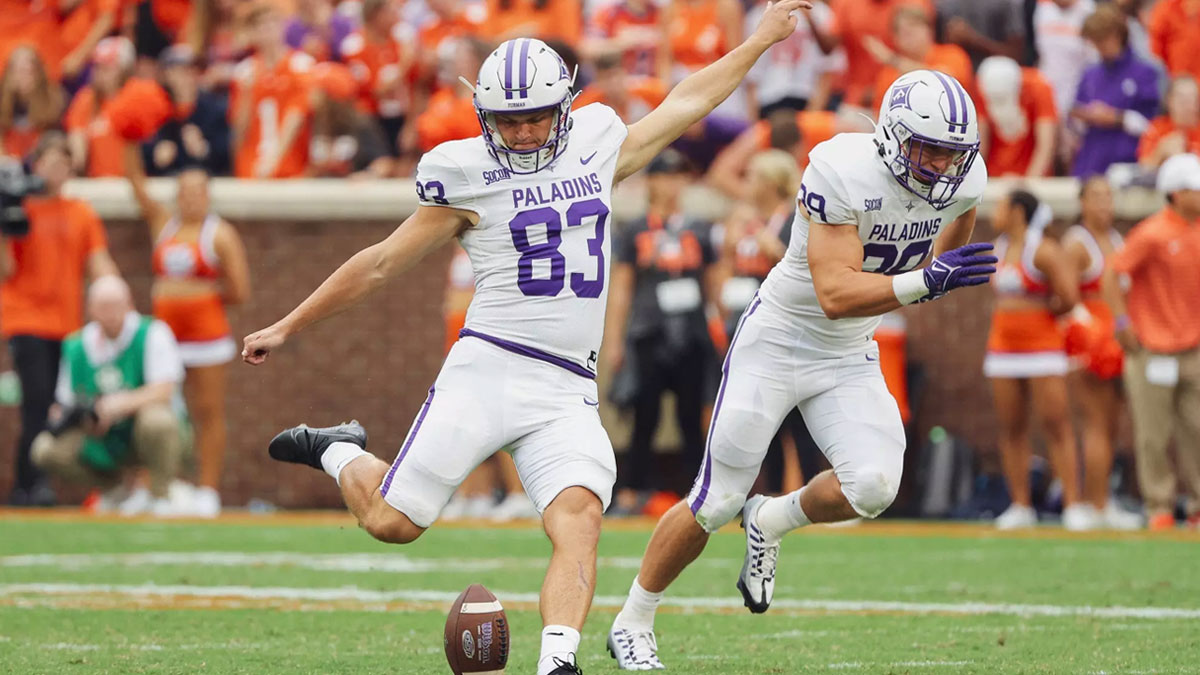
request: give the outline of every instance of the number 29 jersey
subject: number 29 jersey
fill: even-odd
[[[603,330],[608,290],[612,187],[619,152],[628,130],[612,108],[593,103],[571,113],[572,126],[565,151],[548,167],[531,174],[514,174],[491,157],[482,136],[440,144],[421,158],[415,179],[421,206],[447,206],[477,213],[480,222],[462,235],[461,243],[469,257],[475,277],[475,293],[467,313],[463,334],[485,339],[507,349],[553,363],[585,377],[594,377]]]
[[[940,211],[901,186],[878,155],[872,133],[844,133],[817,145],[810,153],[798,200],[803,207],[795,215],[790,243],[784,258],[774,267],[761,287],[760,298],[765,306],[778,310],[790,323],[801,328],[803,342],[834,351],[865,348],[882,319],[878,316],[828,319],[818,301],[808,261],[808,236],[811,222],[857,227],[863,246],[862,271],[890,275],[917,269],[926,261],[940,232],[962,215],[979,204],[988,178],[983,159],[977,157],[951,203]]]

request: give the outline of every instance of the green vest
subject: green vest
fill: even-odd
[[[130,391],[142,387],[145,383],[144,365],[147,336],[153,320],[149,317],[142,316],[135,334],[129,345],[110,362],[95,367],[88,360],[80,331],[70,335],[63,345],[64,360],[69,364],[72,389],[78,402],[93,402],[101,396],[118,391]],[[133,422],[131,418],[113,424],[105,436],[98,438],[89,436],[85,440],[80,456],[83,463],[98,471],[115,471],[131,450]]]

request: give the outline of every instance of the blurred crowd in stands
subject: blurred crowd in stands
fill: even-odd
[[[478,128],[468,89],[458,78],[472,80],[483,57],[501,40],[518,35],[543,37],[578,69],[579,105],[604,101],[631,122],[650,110],[677,81],[737,45],[762,13],[766,0],[239,0],[0,0],[0,154],[25,159],[45,130],[63,129],[70,137],[72,163],[78,174],[95,177],[125,174],[110,105],[128,78],[155,78],[170,92],[172,120],[143,146],[148,174],[165,175],[197,163],[214,175],[263,178],[409,175],[420,152],[446,140],[476,135]],[[737,188],[749,148],[773,146],[796,154],[840,131],[862,129],[877,109],[880,92],[900,73],[925,66],[953,74],[973,93],[983,121],[984,155],[992,175],[1094,175],[1115,166],[1154,168],[1172,153],[1200,149],[1200,4],[1194,0],[818,0],[791,38],[771,49],[738,92],[676,145],[718,188]]]

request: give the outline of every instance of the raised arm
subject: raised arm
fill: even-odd
[[[411,268],[424,257],[462,232],[478,216],[469,212],[452,208],[422,206],[384,240],[357,253],[340,267],[292,312],[271,326],[246,337],[244,341],[243,360],[254,366],[264,362],[272,349],[278,348],[291,336],[308,326],[349,308],[380,288],[391,278]]]
[[[705,117],[733,92],[757,60],[769,47],[791,35],[797,23],[797,17],[790,13],[799,9],[810,9],[813,5],[805,0],[782,0],[769,6],[754,33],[737,47],[715,62],[692,74],[679,83],[656,109],[629,127],[629,133],[621,148],[614,180],[619,181],[643,168],[650,160],[681,135],[687,128]]]
[[[156,240],[159,233],[168,221],[170,217],[169,211],[165,207],[150,196],[147,187],[147,182],[141,150],[137,143],[127,143],[124,148],[124,161],[127,177],[143,217],[149,226],[152,241]]]

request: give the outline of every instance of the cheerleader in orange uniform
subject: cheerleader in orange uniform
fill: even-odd
[[[130,144],[124,151],[128,177],[154,243],[151,263],[155,277],[151,292],[154,316],[164,321],[175,334],[186,370],[184,389],[189,414],[195,427],[198,474],[189,516],[214,517],[221,511],[218,493],[226,443],[225,401],[227,366],[237,353],[225,307],[245,302],[250,293],[248,265],[243,245],[234,227],[210,211],[207,173],[201,169],[186,169],[177,176],[177,208],[174,214],[148,194],[139,148]]]
[[[1068,330],[1067,350],[1079,367],[1074,380],[1074,392],[1083,412],[1084,500],[1094,508],[1098,524],[1115,529],[1139,529],[1142,523],[1139,515],[1123,510],[1109,498],[1109,480],[1114,452],[1113,441],[1117,433],[1121,403],[1120,385],[1123,363],[1123,352],[1115,337],[1115,323],[1111,311],[1100,295],[1101,278],[1108,258],[1122,247],[1122,237],[1112,228],[1113,214],[1112,189],[1103,176],[1095,176],[1085,182],[1081,195],[1081,223],[1068,229],[1063,239],[1067,258],[1079,275],[1081,305],[1087,311]]]
[[[1055,318],[1074,307],[1079,296],[1076,278],[1057,243],[1043,236],[1043,230],[1053,216],[1031,193],[1018,190],[999,202],[993,215],[993,225],[1001,234],[996,243],[997,271],[992,281],[996,299],[983,372],[991,381],[996,411],[1001,428],[999,446],[1012,504],[995,522],[1000,529],[1031,527],[1038,521],[1032,505],[1029,477],[1031,455],[1031,408],[1043,429],[1053,469],[1063,486],[1063,525],[1069,529],[1085,529],[1094,525],[1086,509],[1079,502],[1079,480],[1074,436],[1070,418],[1066,377],[1069,367],[1064,338]]]

